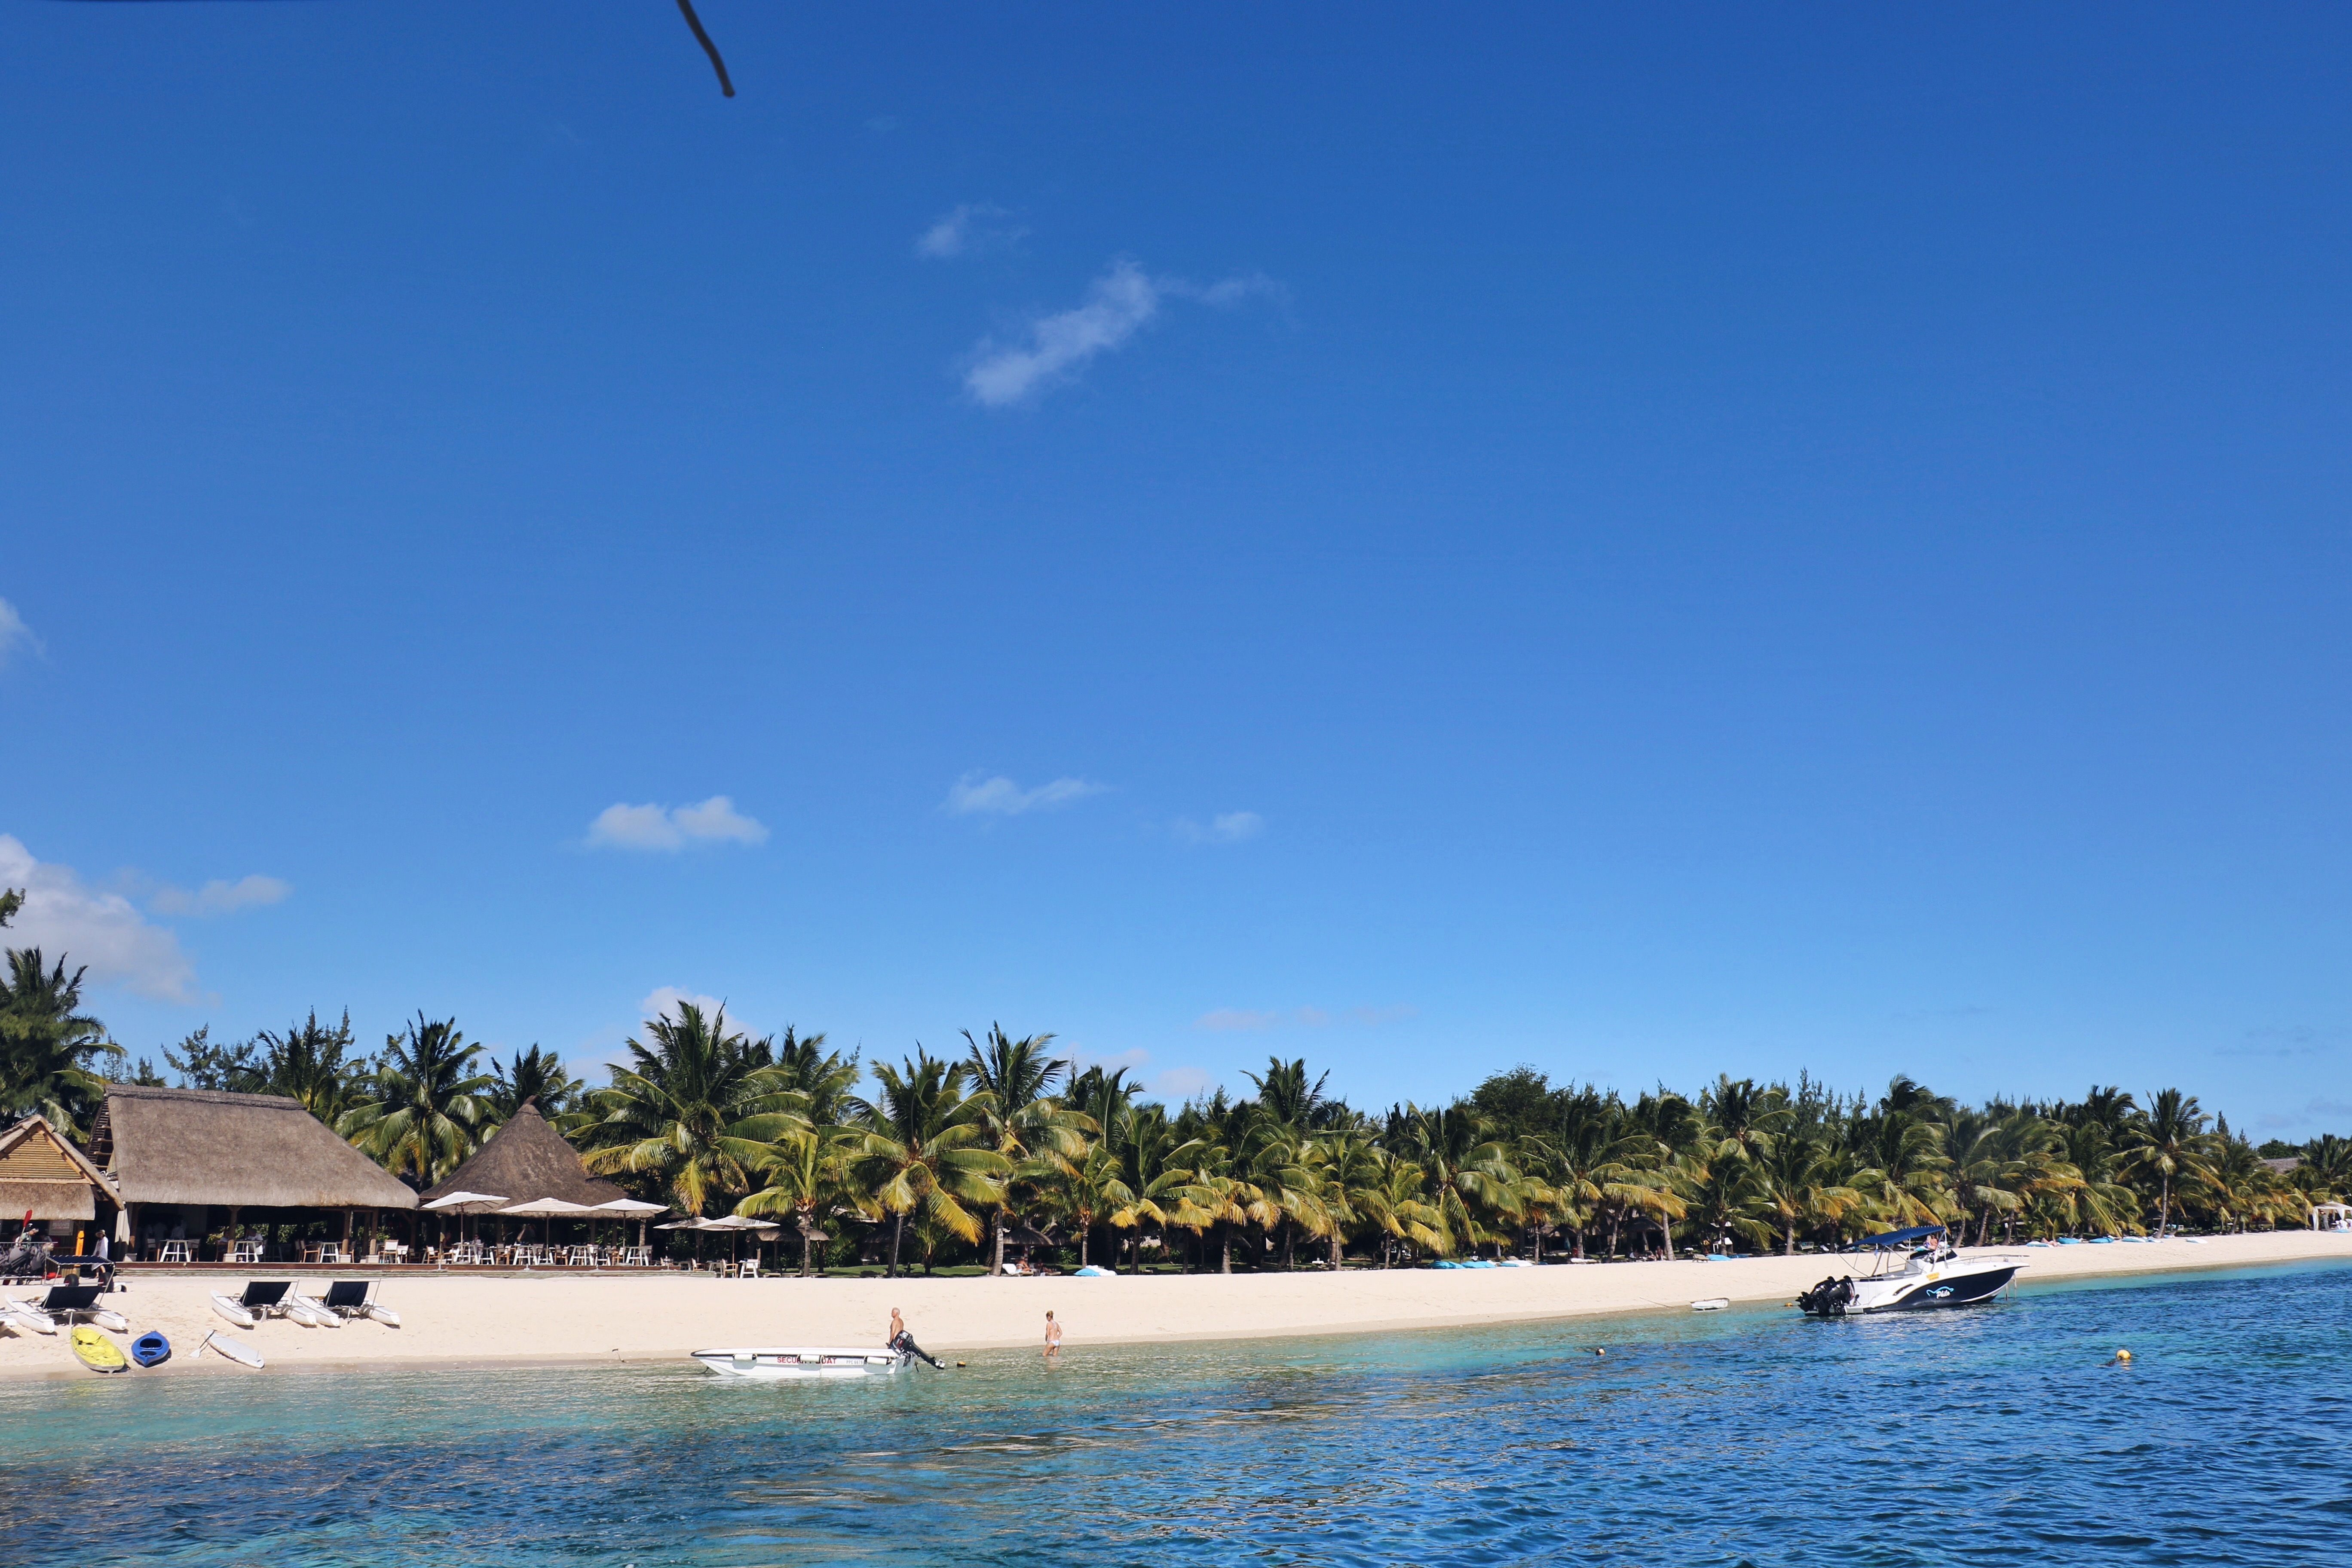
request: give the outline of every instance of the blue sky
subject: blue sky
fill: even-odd
[[[665,994],[724,996],[740,1019],[892,1054],[1001,1019],[1178,1092],[1303,1054],[1359,1104],[1444,1096],[1514,1062],[1622,1087],[1809,1070],[1854,1089],[1904,1071],[1967,1096],[2178,1083],[2266,1133],[2352,1128],[2347,473],[2352,18],[2339,8],[1494,8],[704,5],[741,94],[727,101],[667,4],[69,5],[0,6],[0,707],[17,742],[0,784],[0,872],[37,889],[25,931],[91,963],[100,1012],[134,1051],[346,1007],[370,1040],[421,1007],[503,1051],[536,1041],[593,1064]]]

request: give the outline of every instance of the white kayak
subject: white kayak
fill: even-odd
[[[1692,1310],[1698,1311],[1722,1310],[1727,1309],[1729,1302],[1728,1298],[1713,1298],[1697,1300],[1691,1302]]]
[[[53,1335],[57,1332],[55,1322],[45,1313],[27,1302],[9,1298],[0,1298],[0,1313],[5,1313],[13,1326],[25,1329],[47,1335]]]
[[[289,1294],[285,1310],[289,1317],[310,1326],[340,1328],[343,1325],[341,1318],[318,1300],[297,1294]]]
[[[694,1358],[714,1373],[736,1376],[764,1378],[848,1377],[893,1374],[910,1363],[911,1359],[886,1349],[860,1347],[803,1347],[716,1348],[692,1352]]]
[[[100,1328],[114,1333],[123,1333],[129,1331],[129,1321],[120,1313],[105,1309],[93,1310],[90,1315],[93,1322]]]
[[[252,1312],[238,1302],[236,1299],[222,1293],[214,1292],[209,1299],[215,1312],[237,1327],[249,1329],[254,1327],[256,1321]]]
[[[265,1364],[262,1353],[251,1346],[232,1339],[223,1337],[215,1332],[208,1332],[199,1349],[211,1348],[225,1357],[251,1368],[260,1369]]]
[[[395,1310],[381,1304],[370,1302],[363,1310],[365,1316],[376,1321],[394,1327],[399,1327],[402,1321]]]

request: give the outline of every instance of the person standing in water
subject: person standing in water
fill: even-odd
[[[1057,1358],[1063,1337],[1063,1326],[1056,1321],[1054,1312],[1048,1310],[1045,1315],[1046,1321],[1045,1335],[1045,1355],[1049,1359]]]

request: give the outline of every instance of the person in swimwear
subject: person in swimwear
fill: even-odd
[[[888,1337],[885,1346],[895,1352],[921,1359],[936,1368],[942,1366],[939,1361],[923,1351],[911,1338],[899,1310],[894,1307],[891,1310]]]
[[[1045,1338],[1045,1355],[1049,1358],[1057,1357],[1063,1336],[1063,1327],[1055,1319],[1053,1311],[1049,1310],[1045,1313],[1046,1321]]]

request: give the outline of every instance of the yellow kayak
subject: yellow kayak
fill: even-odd
[[[128,1363],[121,1352],[98,1330],[86,1326],[76,1326],[70,1332],[71,1348],[78,1358],[93,1371],[100,1373],[119,1373],[126,1370]]]

